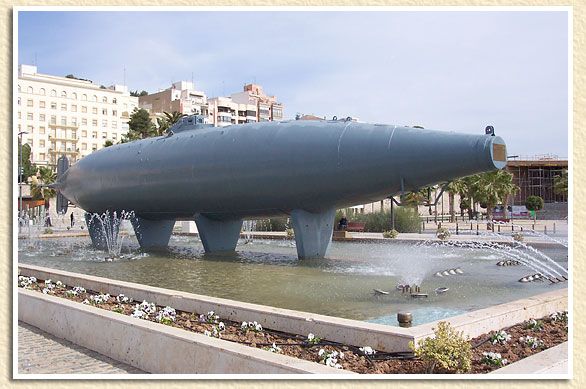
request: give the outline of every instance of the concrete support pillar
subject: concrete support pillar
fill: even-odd
[[[314,258],[323,258],[330,243],[332,238],[333,227],[336,208],[332,208],[325,211],[317,213],[313,213],[303,210],[298,209],[291,212],[291,218],[293,227],[295,234],[296,245],[299,259]]]
[[[132,217],[130,220],[141,249],[146,250],[161,250],[167,248],[169,241],[176,220],[150,220],[139,217]]]
[[[226,251],[234,251],[241,232],[243,222],[241,219],[235,220],[218,220],[212,219],[199,213],[195,218],[196,225],[206,253]]]

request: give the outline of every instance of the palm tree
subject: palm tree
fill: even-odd
[[[554,177],[554,193],[560,195],[567,195],[568,191],[568,170],[564,169],[560,175]]]
[[[170,126],[169,122],[168,122],[167,118],[158,118],[156,119],[157,123],[157,129],[156,127],[157,135],[160,136],[161,136],[165,134]]]
[[[514,194],[518,191],[519,187],[512,182],[513,175],[503,170],[499,170],[491,172],[476,175],[476,181],[474,187],[475,198],[480,202],[485,204],[487,209],[487,218],[489,222],[492,220],[493,210],[496,205],[500,203],[506,203],[509,195]]]
[[[455,222],[455,194],[459,194],[463,199],[466,191],[467,190],[466,183],[463,179],[455,179],[447,184],[446,190],[448,191],[449,198],[449,202],[450,222]]]
[[[56,174],[50,167],[40,166],[38,172],[37,176],[33,176],[31,187],[31,192],[33,199],[37,200],[44,199],[45,201],[45,206],[48,210],[50,199],[56,196],[56,190],[52,188],[47,187],[47,185],[54,183],[56,179]]]
[[[173,111],[172,113],[164,112],[162,113],[166,116],[165,117],[170,127],[171,126],[181,119],[183,117],[188,116],[185,114],[183,114],[177,111]]]

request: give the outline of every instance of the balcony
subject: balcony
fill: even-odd
[[[49,135],[49,137],[48,137],[50,141],[65,141],[75,143],[79,140],[77,138],[69,137],[68,137]]]
[[[73,129],[77,129],[80,127],[77,125],[67,125],[52,123],[51,123],[47,126],[54,128],[62,128]]]
[[[55,149],[49,148],[48,150],[49,154],[62,154],[77,155],[79,151],[79,149]]]

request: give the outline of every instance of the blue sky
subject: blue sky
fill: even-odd
[[[172,81],[194,79],[197,88],[212,96],[225,95],[242,90],[243,84],[256,81],[285,104],[285,116],[294,117],[297,112],[322,116],[358,116],[362,121],[404,125],[420,125],[426,128],[481,134],[489,123],[507,141],[509,154],[528,155],[550,153],[568,157],[568,25],[566,12],[454,12],[259,12],[54,12],[28,11],[19,13],[18,63],[32,64],[36,60],[40,73],[63,75],[71,73],[104,85],[123,82],[124,68],[129,89],[153,92],[169,87]]]

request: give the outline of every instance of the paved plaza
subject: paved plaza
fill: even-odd
[[[144,371],[114,360],[98,353],[51,335],[35,327],[19,321],[18,326],[18,373],[23,374],[145,374]]]

